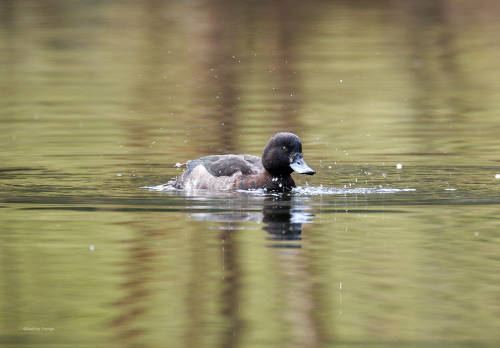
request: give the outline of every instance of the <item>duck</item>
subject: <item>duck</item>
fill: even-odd
[[[303,157],[301,140],[297,135],[287,132],[279,132],[272,136],[267,143],[262,154],[262,158],[246,154],[235,155],[231,154],[207,156],[185,162],[186,168],[182,175],[171,182],[172,186],[178,189],[191,190],[227,191],[234,190],[251,190],[260,189],[283,192],[289,191],[296,185],[291,175],[294,172],[299,174],[314,175],[316,171],[309,167]]]

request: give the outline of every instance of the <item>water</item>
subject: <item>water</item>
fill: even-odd
[[[498,38],[500,7],[450,2],[226,2],[134,2],[0,1],[0,343],[5,346],[206,347],[444,347],[497,347],[500,343],[500,218],[499,141],[500,79]],[[211,153],[260,153],[269,136],[278,131],[290,131],[301,135],[306,162],[318,172],[313,177],[295,177],[298,187],[290,195],[261,192],[185,192],[169,189],[166,183],[183,172],[176,164]]]

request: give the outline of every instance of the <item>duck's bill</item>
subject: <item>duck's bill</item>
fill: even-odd
[[[290,168],[297,173],[302,174],[311,175],[315,174],[315,171],[307,165],[307,164],[304,160],[302,155],[298,155],[292,163],[290,163]]]

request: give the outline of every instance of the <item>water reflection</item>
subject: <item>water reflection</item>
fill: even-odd
[[[240,293],[241,283],[240,279],[242,274],[240,265],[241,259],[239,255],[239,245],[237,239],[235,239],[231,228],[223,229],[219,237],[222,243],[221,251],[223,272],[222,275],[222,290],[220,302],[221,304],[221,314],[225,320],[226,328],[224,338],[221,347],[236,347],[240,337],[240,333],[243,323],[240,313]]]
[[[275,241],[285,240],[286,241],[300,241],[302,238],[302,224],[305,223],[311,222],[313,215],[311,214],[303,213],[306,207],[295,204],[290,196],[286,196],[281,199],[269,199],[263,210],[264,217],[263,221],[265,225],[264,225],[263,229],[270,235],[268,239]],[[293,244],[295,245],[286,244],[286,247],[300,247],[300,244]],[[278,244],[272,244],[276,247],[281,246]]]
[[[245,274],[245,267],[241,264],[247,259],[243,256],[250,246],[241,244],[237,237],[240,230],[250,230],[248,222],[259,223],[268,235],[266,240],[272,242],[266,246],[277,249],[273,254],[277,261],[276,268],[277,274],[288,286],[279,290],[279,297],[282,304],[278,318],[284,318],[290,327],[290,334],[287,338],[295,347],[313,347],[317,345],[320,335],[320,329],[315,315],[317,303],[313,295],[310,270],[307,265],[308,255],[301,249],[303,225],[313,222],[314,214],[306,212],[312,208],[307,205],[308,199],[290,194],[281,194],[261,197],[247,197],[247,201],[240,196],[238,201],[232,203],[234,207],[233,211],[195,213],[187,214],[192,218],[198,221],[217,222],[220,230],[220,239],[222,243],[221,252],[223,271],[223,290],[220,301],[223,305],[221,313],[227,321],[227,327],[222,346],[227,347],[236,347],[244,333],[248,334],[244,314],[248,314],[248,309],[244,305],[248,300],[242,293],[248,290],[248,286],[244,287],[242,278]],[[256,211],[256,205],[260,205],[261,211]]]
[[[192,218],[198,221],[209,221],[222,223],[219,228],[225,230],[243,229],[246,227],[238,227],[237,222],[250,222],[263,223],[262,229],[269,234],[267,240],[274,241],[298,241],[302,240],[302,232],[303,224],[308,223],[312,223],[314,214],[306,212],[312,208],[303,203],[307,200],[288,194],[265,197],[262,203],[262,211],[255,211],[255,204],[240,206],[231,211],[194,213],[187,214]],[[300,244],[272,244],[271,247],[300,247]]]
[[[138,328],[137,323],[145,319],[150,311],[148,304],[153,295],[151,289],[153,265],[155,261],[158,257],[156,249],[149,246],[149,240],[155,237],[154,232],[148,231],[140,230],[130,239],[125,241],[127,257],[122,261],[121,265],[123,279],[119,287],[121,295],[110,305],[116,309],[118,314],[108,323],[109,327],[118,329],[118,333],[112,339],[121,346],[126,347],[136,346],[137,342],[143,339],[144,336],[148,334],[148,328]],[[147,345],[141,344],[141,346],[147,347]]]

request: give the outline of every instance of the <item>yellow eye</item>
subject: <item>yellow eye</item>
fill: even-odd
[[[282,148],[283,152],[287,152],[288,150],[286,146],[283,146]]]

